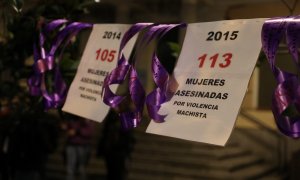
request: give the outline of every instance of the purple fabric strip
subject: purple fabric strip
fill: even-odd
[[[66,84],[62,77],[61,73],[59,69],[58,62],[57,63],[54,70],[53,67],[48,69],[51,70],[53,69],[54,77],[54,90],[51,94],[46,90],[43,91],[43,95],[46,97],[50,97],[51,98],[46,98],[47,100],[46,105],[46,109],[55,108],[57,108],[62,105],[65,101],[65,100],[67,93],[67,89],[68,89]],[[75,36],[83,29],[92,27],[92,25],[90,24],[74,22],[64,28],[57,36],[56,39],[52,45],[51,49],[47,57],[47,58],[49,62],[53,62],[52,64],[54,64],[54,60],[56,50],[61,46],[62,46],[63,41],[64,42],[62,50],[63,51],[65,46],[68,45],[71,40],[71,38]]]
[[[102,90],[103,102],[113,108],[119,109],[121,111],[120,116],[122,126],[125,130],[133,128],[137,126],[141,121],[142,116],[143,112],[143,105],[145,101],[145,92],[139,80],[135,69],[134,64],[130,64],[123,54],[123,50],[126,45],[132,37],[141,31],[153,25],[153,23],[137,23],[132,26],[124,35],[121,41],[120,45],[118,63],[116,68],[105,78]],[[113,84],[121,84],[129,74],[129,89],[130,97],[135,107],[135,111],[126,110],[125,112],[122,108],[121,104],[127,96],[119,96],[112,92],[109,86]]]
[[[116,108],[122,111],[122,107],[120,105],[126,97],[124,96],[119,96],[115,94],[110,90],[109,86],[113,84],[120,84],[125,81],[126,76],[129,76],[129,89],[130,97],[134,106],[134,110],[127,110],[120,113],[121,122],[124,129],[128,129],[136,127],[141,121],[145,101],[147,105],[149,114],[156,122],[163,122],[165,116],[158,115],[158,112],[160,105],[170,99],[175,91],[178,85],[175,79],[171,77],[161,64],[155,53],[154,53],[152,61],[152,67],[153,79],[158,88],[154,89],[148,96],[146,101],[146,94],[136,72],[135,67],[136,62],[135,60],[130,63],[126,60],[122,52],[129,40],[137,33],[145,29],[147,29],[140,42],[137,42],[138,46],[137,47],[141,49],[146,45],[156,38],[160,39],[162,37],[170,30],[176,27],[185,27],[185,24],[163,24],[143,23],[139,23],[134,25],[125,33],[120,45],[118,65],[105,79],[102,91],[103,98],[103,102],[111,107]]]
[[[42,84],[44,81],[42,78],[44,73],[49,69],[53,69],[53,60],[50,58],[46,58],[46,53],[44,48],[44,44],[46,39],[44,32],[48,33],[52,31],[66,23],[67,21],[63,19],[58,19],[60,20],[56,20],[52,21],[45,26],[45,29],[41,29],[40,31],[39,38],[39,48],[37,47],[38,45],[34,43],[34,53],[33,51],[34,57],[34,66],[33,64],[34,74],[29,78],[28,79],[29,93],[34,96],[38,96],[42,95],[42,89],[41,91]]]
[[[156,52],[153,53],[152,62],[152,77],[157,87],[151,92],[147,95],[146,99],[146,103],[149,115],[154,121],[159,123],[164,122],[166,115],[162,115],[158,114],[158,112],[162,104],[170,100],[176,90],[178,86],[178,84],[175,79],[176,78],[171,77],[160,62],[156,54]],[[182,28],[186,27],[186,24],[166,24],[162,25],[158,25],[157,27],[151,27],[147,34],[148,38],[147,43],[151,41],[152,39],[156,38],[160,39],[171,30],[174,28],[179,27],[177,28]]]
[[[54,20],[47,24],[46,25],[44,29],[45,34],[46,33],[49,33],[53,31],[63,25],[67,23],[69,21],[65,19],[56,19],[58,20]]]
[[[49,53],[49,55],[53,56],[55,53],[57,49],[61,44],[64,40],[65,44],[68,44],[72,37],[76,36],[81,30],[87,28],[91,28],[92,26],[92,24],[85,23],[73,22],[67,26],[57,35],[55,40],[54,40],[53,44]]]
[[[120,103],[125,99],[125,97],[114,94],[109,87],[109,85],[116,84],[120,84],[124,81],[126,76],[128,72],[130,67],[131,67],[127,62],[123,54],[121,58],[120,58],[118,66],[105,78],[103,85],[102,92],[103,102],[111,107],[116,108],[117,108]]]
[[[129,90],[131,99],[135,107],[135,109],[132,113],[132,111],[127,111],[120,113],[121,123],[124,130],[125,128],[125,130],[137,127],[140,123],[142,119],[143,110],[145,99],[145,92],[142,85],[138,79],[136,70],[133,68],[130,69],[129,86]]]
[[[140,114],[140,112],[135,113],[133,112],[123,112],[119,114],[121,121],[121,123],[122,129],[127,130],[137,127],[140,122],[142,118],[142,114]]]
[[[56,108],[60,106],[64,103],[66,97],[67,91],[67,87],[62,77],[61,73],[59,69],[58,62],[55,62],[55,54],[57,50],[64,42],[64,47],[68,44],[72,37],[73,37],[84,28],[89,28],[93,26],[91,24],[81,23],[75,22],[68,25],[59,30],[57,35],[52,44],[48,53],[45,49],[44,46],[46,39],[46,37],[43,32],[49,33],[54,30],[66,24],[68,21],[61,19],[59,20],[55,20],[47,24],[39,36],[39,43],[40,51],[37,50],[37,46],[34,44],[34,60],[35,74],[28,79],[28,83],[31,94],[35,96],[43,95],[44,105],[45,109]],[[45,79],[47,72],[51,72],[54,76],[53,90],[50,94],[47,89]]]
[[[299,79],[296,74],[290,73],[282,70],[275,65],[276,52],[278,48],[280,42],[286,34],[287,44],[290,52],[297,65],[298,63],[298,51],[297,53],[299,38],[299,33],[296,33],[296,31],[300,30],[300,23],[297,19],[299,18],[289,17],[286,18],[276,18],[268,20],[264,23],[262,30],[262,41],[263,49],[266,55],[271,68],[277,82],[277,86],[274,91],[272,98],[272,111],[277,125],[279,130],[284,134],[290,137],[296,138],[300,138],[300,119],[299,114],[300,106],[300,88]],[[291,114],[291,109],[295,109],[298,114],[294,115]]]
[[[152,26],[154,24],[152,23],[137,23],[133,25],[132,25],[130,29],[125,33],[121,41],[119,51],[120,52],[119,57],[120,58],[122,54],[122,52],[124,48],[130,39],[139,32],[148,27]]]

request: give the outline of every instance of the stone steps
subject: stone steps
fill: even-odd
[[[170,154],[171,155],[159,154],[153,154],[149,155],[142,153],[143,154],[137,153],[133,153],[132,158],[133,164],[136,162],[140,162],[155,163],[159,162],[161,164],[176,166],[183,167],[193,168],[212,169],[222,169],[228,171],[236,171],[241,168],[247,166],[254,164],[263,162],[263,159],[254,155],[250,154],[243,156],[234,157],[234,158],[219,160],[221,159],[213,159],[205,157],[199,156],[198,158],[190,156],[191,157],[183,156],[178,156]]]
[[[233,140],[229,141],[225,147],[221,147],[207,144],[187,141],[163,136],[148,134],[141,132],[135,132],[136,143],[130,159],[128,163],[128,179],[131,180],[178,180],[211,179],[270,179],[279,180],[280,176],[276,174],[277,167],[264,161],[264,158],[252,153],[251,150],[243,148],[238,141]],[[47,166],[49,180],[60,180],[65,179],[65,167],[62,160],[61,151],[62,147],[58,152],[50,156]],[[87,169],[89,180],[94,179],[105,179],[106,169],[103,157],[97,159],[93,151],[91,160]]]
[[[178,178],[183,179],[236,179],[258,179],[265,175],[271,171],[273,171],[273,168],[268,166],[262,165],[251,167],[246,168],[242,171],[237,171],[233,172],[221,170],[201,168],[180,167],[154,163],[153,164],[147,163],[148,164],[143,163],[139,163],[135,162],[133,166],[130,168],[129,179],[138,179],[134,176],[141,176],[141,174],[144,174],[144,177],[148,177],[148,176],[157,178],[166,179],[174,179]]]
[[[135,148],[134,149],[134,153],[145,154],[161,154],[167,156],[171,154],[175,156],[183,156],[188,158],[189,157],[202,156],[206,158],[217,159],[225,159],[227,158],[240,156],[249,154],[251,152],[248,150],[244,149],[240,147],[228,147],[220,149],[207,149],[187,147],[181,146],[173,147],[167,144],[147,144],[147,146],[142,144],[136,144]]]

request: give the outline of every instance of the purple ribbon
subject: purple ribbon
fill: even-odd
[[[162,104],[170,100],[176,90],[178,86],[178,84],[174,77],[170,75],[169,74],[160,62],[157,56],[156,52],[153,53],[152,62],[152,77],[157,87],[151,92],[147,95],[146,99],[146,103],[149,116],[154,120],[154,121],[159,123],[164,122],[166,115],[162,115],[158,114],[159,109],[161,108],[161,104]],[[147,33],[145,37],[147,43],[149,43],[152,39],[156,38],[160,39],[168,32],[174,28],[178,27],[181,28],[186,27],[186,24],[161,24],[163,25],[159,25],[151,27]]]
[[[103,102],[111,107],[116,108],[121,108],[120,104],[125,100],[126,96],[119,96],[115,94],[110,90],[109,86],[113,84],[121,84],[125,79],[128,74],[129,76],[129,89],[130,97],[135,107],[133,111],[129,111],[121,112],[124,110],[118,109],[121,111],[120,115],[122,127],[125,129],[130,129],[136,127],[141,121],[142,116],[143,112],[143,108],[146,101],[147,106],[150,117],[154,119],[158,122],[163,122],[164,116],[161,116],[157,113],[160,107],[160,105],[170,99],[172,92],[175,92],[174,87],[176,87],[176,81],[168,75],[168,73],[163,67],[160,63],[155,52],[152,59],[152,67],[153,79],[157,86],[157,88],[148,95],[146,100],[146,94],[140,81],[137,74],[135,67],[136,61],[134,60],[131,64],[126,60],[122,51],[125,46],[130,39],[136,34],[142,30],[147,29],[147,31],[144,35],[141,42],[138,43],[140,48],[142,47],[142,43],[147,44],[156,37],[160,38],[166,34],[167,32],[176,27],[182,27],[186,24],[171,24],[155,25],[151,23],[140,23],[134,25],[127,31],[122,39],[120,47],[119,59],[117,67],[105,78],[103,87],[102,92],[103,98]]]
[[[46,25],[44,31],[41,31],[39,37],[39,45],[40,51],[38,50],[37,45],[34,45],[34,75],[28,79],[29,90],[31,95],[36,96],[43,95],[44,106],[46,110],[52,108],[56,108],[60,106],[64,103],[66,97],[67,91],[67,87],[65,82],[62,77],[58,64],[60,62],[55,62],[55,54],[60,46],[65,42],[61,52],[62,53],[65,47],[75,35],[83,29],[92,27],[92,25],[90,24],[74,22],[66,26],[67,21],[62,19],[58,19],[60,20],[55,20]],[[44,33],[48,33],[64,25],[66,25],[63,29],[59,31],[52,44],[49,51],[45,51],[44,45],[46,41],[46,37]],[[52,93],[48,92],[45,80],[47,74],[52,72],[54,76],[54,82],[51,87]]]
[[[143,106],[145,99],[145,91],[142,86],[138,78],[137,73],[135,69],[135,64],[130,64],[123,54],[123,50],[126,45],[131,38],[139,32],[153,25],[153,23],[137,23],[132,26],[124,35],[120,43],[119,56],[117,67],[105,78],[102,90],[103,102],[111,107],[119,109],[121,111],[119,114],[121,122],[123,129],[130,129],[136,127],[141,122],[143,111]],[[135,107],[134,111],[122,109],[121,103],[123,102],[126,97],[117,95],[112,92],[109,86],[113,84],[121,84],[129,73],[129,89],[130,97]]]
[[[34,75],[31,76],[28,80],[29,91],[31,95],[35,96],[39,96],[43,94],[42,93],[41,87],[44,83],[44,73],[48,70],[53,69],[53,65],[54,63],[53,58],[47,57],[45,52],[44,45],[46,39],[44,34],[42,30],[41,31],[39,35],[39,47],[40,45],[39,49],[35,43],[34,46],[34,62],[33,66],[34,70]],[[61,26],[67,22],[67,21],[63,19],[58,19],[60,20],[55,20],[49,23],[45,26],[45,32],[49,33],[50,32]]]
[[[299,79],[296,74],[284,71],[277,67],[275,64],[276,51],[277,51],[279,44],[283,37],[286,36],[288,48],[294,60],[299,68],[298,58],[298,54],[297,50],[299,45],[298,44],[300,37],[299,35],[300,25],[298,18],[292,17],[288,17],[286,18],[276,18],[268,20],[264,23],[262,30],[262,41],[263,49],[266,55],[272,71],[274,75],[277,82],[277,86],[274,91],[272,98],[272,110],[277,126],[280,131],[286,135],[291,137],[296,138],[300,137],[300,119],[299,115],[294,115],[290,114],[291,110],[297,111],[297,114],[299,114],[300,110],[300,88]]]

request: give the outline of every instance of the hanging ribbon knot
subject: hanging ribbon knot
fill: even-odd
[[[61,54],[65,48],[74,36],[83,29],[92,27],[92,24],[74,22],[67,25],[67,20],[59,19],[60,20],[55,20],[47,24],[41,31],[39,35],[39,43],[38,45],[40,50],[38,50],[37,45],[34,45],[34,64],[35,74],[31,76],[28,80],[29,90],[31,95],[36,96],[42,95],[44,103],[45,110],[52,108],[57,108],[63,104],[65,100],[67,92],[67,87],[62,77],[58,64],[55,59],[55,55],[59,47],[62,46]],[[52,32],[58,28],[58,32],[53,41],[48,52],[44,47],[46,40],[45,34]],[[48,92],[45,80],[47,72],[52,73],[54,78],[53,83],[51,86],[52,90],[52,94]]]
[[[38,71],[40,73],[45,73],[47,70],[48,69],[46,63],[44,59],[39,59],[36,64],[36,71]]]
[[[125,129],[130,129],[138,126],[140,123],[142,119],[144,103],[145,101],[145,94],[146,94],[144,89],[138,78],[136,70],[135,70],[132,65],[129,70],[130,75],[129,80],[129,91],[131,99],[135,107],[135,110],[133,111],[129,111],[121,112],[120,114],[122,127]]]
[[[160,115],[158,112],[161,107],[161,103],[162,104],[170,100],[176,90],[178,86],[178,84],[174,77],[170,75],[160,62],[159,57],[158,59],[157,55],[155,50],[152,57],[152,77],[157,87],[151,92],[147,95],[146,99],[146,103],[149,116],[154,120],[154,121],[159,123],[164,122],[166,115]],[[156,38],[160,39],[171,30],[176,27],[181,28],[185,28],[186,24],[182,23],[184,24],[165,24],[152,27],[151,27],[146,36],[147,40],[148,44],[152,39]]]
[[[37,60],[36,64],[35,62],[36,71],[39,73],[44,73],[49,70],[49,71],[53,69],[55,65],[55,61],[53,56],[49,55],[51,56],[46,56],[46,58],[45,59],[41,59]]]
[[[125,99],[125,97],[116,95],[110,90],[109,85],[116,84],[121,84],[125,79],[126,75],[128,72],[131,65],[128,64],[123,54],[121,58],[120,58],[118,66],[104,79],[104,83],[102,91],[103,101],[103,102],[111,107],[116,108],[117,108],[120,103]]]
[[[169,87],[176,87],[176,81],[168,75],[168,73],[161,64],[155,52],[153,53],[152,64],[152,71],[154,82],[158,87],[147,96],[147,101],[145,91],[140,81],[135,66],[136,62],[135,58],[130,64],[123,55],[123,49],[129,40],[136,34],[142,30],[147,29],[146,33],[143,36],[137,46],[138,49],[142,49],[146,45],[150,43],[153,39],[162,37],[169,31],[175,27],[185,27],[185,24],[163,24],[143,23],[139,23],[132,26],[124,35],[121,41],[119,53],[119,58],[117,66],[105,79],[102,91],[103,102],[113,108],[121,108],[120,104],[126,99],[126,97],[117,95],[110,90],[109,86],[113,84],[120,84],[125,81],[126,76],[129,76],[129,91],[130,97],[134,106],[134,111],[127,110],[119,113],[123,129],[130,129],[136,127],[141,122],[143,113],[144,104],[146,103],[150,117],[154,119],[158,122],[163,122],[164,117],[157,114],[161,104],[169,100],[172,95],[173,90]]]
[[[117,109],[121,112],[119,114],[121,121],[122,127],[125,129],[130,129],[135,127],[141,122],[143,111],[143,106],[145,99],[145,91],[142,86],[138,78],[134,62],[130,64],[123,54],[123,50],[126,45],[131,38],[138,33],[143,30],[152,26],[154,23],[139,23],[132,25],[130,29],[125,33],[121,41],[119,50],[118,61],[117,67],[113,70],[112,70],[110,74],[106,76],[102,89],[103,102],[109,106]],[[133,111],[129,110],[125,110],[121,107],[121,103],[126,99],[126,96],[119,96],[112,92],[109,86],[115,84],[121,84],[125,79],[129,74],[129,91],[130,97],[134,106],[135,106]]]
[[[284,36],[286,36],[287,44],[289,50],[298,68],[299,67],[298,58],[298,43],[300,39],[298,33],[295,32],[300,30],[300,26],[298,18],[292,17],[288,17],[286,18],[276,18],[267,20],[263,26],[262,31],[262,41],[263,49],[266,55],[272,71],[276,80],[277,84],[272,97],[272,110],[277,126],[281,132],[288,136],[295,138],[300,137],[300,118],[299,114],[300,110],[300,85],[298,75],[288,72],[282,70],[275,65],[276,52],[278,48],[280,42]]]

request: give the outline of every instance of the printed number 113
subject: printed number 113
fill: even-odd
[[[225,68],[228,67],[231,63],[232,57],[233,57],[232,53],[226,53],[221,56],[223,57],[219,57],[219,53],[217,53],[209,57],[210,62],[211,60],[210,67],[213,68],[217,65],[216,64],[221,68]],[[199,61],[199,68],[202,68],[204,65],[208,55],[206,54],[201,55],[198,59]],[[217,61],[222,61],[218,63],[217,62]]]

